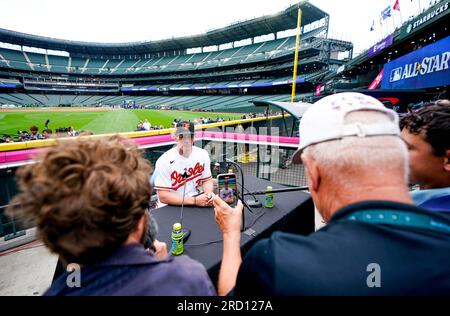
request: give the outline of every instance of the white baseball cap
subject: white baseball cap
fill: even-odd
[[[301,163],[301,153],[307,146],[327,141],[340,139],[345,137],[354,136],[365,137],[367,136],[400,135],[399,122],[398,114],[394,111],[385,107],[381,102],[374,98],[360,93],[352,92],[346,92],[325,97],[315,103],[305,112],[300,121],[299,133],[300,135],[300,142],[298,150],[293,154],[292,163]],[[365,124],[358,122],[351,124],[344,125],[344,119],[348,113],[360,110],[369,110],[382,112],[387,114],[391,120],[388,122],[379,122],[371,124]]]

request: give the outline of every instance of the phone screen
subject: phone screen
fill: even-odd
[[[237,190],[236,175],[234,174],[221,174],[217,176],[218,182],[218,194],[221,199],[227,203],[233,206],[235,206],[237,202]]]

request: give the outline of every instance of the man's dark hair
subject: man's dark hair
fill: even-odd
[[[446,150],[450,149],[450,106],[445,106],[438,105],[434,106],[429,106],[422,109],[415,113],[411,113],[405,116],[401,119],[400,126],[402,130],[405,128],[411,133],[417,135],[423,133],[425,140],[433,147],[433,153],[437,156],[443,156]]]
[[[183,121],[177,124],[175,135],[183,134],[190,134],[192,137],[195,133],[195,130],[194,125],[192,122],[188,121]]]
[[[44,129],[42,132],[44,133],[45,132],[49,134],[52,134],[52,130],[50,129]]]
[[[30,131],[34,132],[32,131],[38,131],[38,127],[34,125],[30,127]]]

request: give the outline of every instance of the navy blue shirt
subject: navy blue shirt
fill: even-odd
[[[104,296],[117,295],[126,296],[135,295],[142,296],[147,295],[170,296],[209,296],[217,294],[204,267],[198,262],[185,255],[177,256],[170,256],[165,260],[161,261],[152,253],[144,249],[143,245],[135,243],[127,245],[120,248],[108,258],[95,264],[83,267],[80,272],[81,287],[67,287],[66,281],[69,273],[65,272],[56,280],[44,295],[89,295]]]
[[[335,213],[330,220],[328,225],[309,236],[303,236],[279,232],[275,233],[268,239],[264,239],[256,243],[246,255],[240,268],[233,294],[238,295],[423,295],[450,294],[450,220],[436,212],[431,212],[415,206],[392,202],[375,201],[352,204]],[[431,216],[433,222],[439,222],[445,230],[438,230],[390,224],[383,224],[352,220],[351,215],[360,210],[383,210],[404,211],[422,215]],[[373,281],[373,268],[368,268],[371,263],[379,264],[379,287],[369,287],[367,280]]]

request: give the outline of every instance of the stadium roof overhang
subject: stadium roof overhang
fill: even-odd
[[[268,101],[261,101],[256,100],[252,101],[249,102],[251,102],[256,106],[273,106],[279,109],[288,113],[294,117],[298,119],[300,119],[303,115],[306,110],[312,105],[311,103],[301,102],[296,102],[292,103],[288,102]]]
[[[209,31],[203,34],[185,37],[181,37],[162,40],[124,43],[104,43],[86,42],[57,39],[18,32],[4,29],[0,29],[0,41],[17,45],[35,47],[47,49],[66,51],[70,53],[94,55],[142,54],[169,51],[184,50],[188,48],[203,47],[218,45],[258,36],[296,28],[297,24],[297,19],[298,5],[302,10],[302,25],[306,25],[324,18],[329,17],[327,13],[311,4],[307,0],[291,6],[277,14],[264,16],[233,24],[222,28]]]

